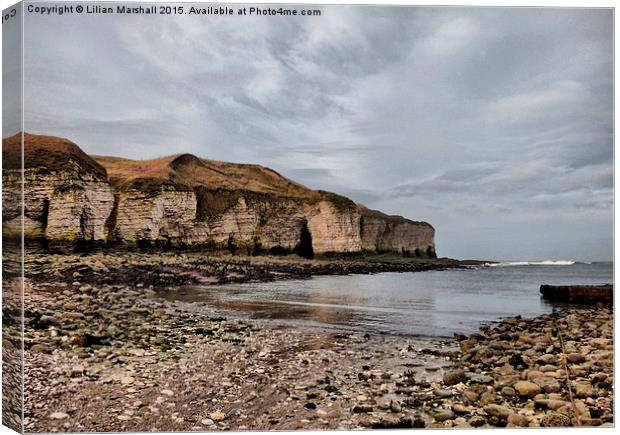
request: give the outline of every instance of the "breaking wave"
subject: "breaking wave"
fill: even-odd
[[[550,260],[544,260],[546,261],[532,262],[525,262],[527,261],[519,262],[511,262],[489,263],[485,263],[485,266],[494,267],[499,267],[522,266],[568,266],[576,264],[578,262],[567,260],[556,260],[558,261]]]

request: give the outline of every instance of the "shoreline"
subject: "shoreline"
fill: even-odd
[[[167,430],[172,431],[328,429],[436,427],[609,425],[613,420],[613,311],[608,308],[567,307],[552,315],[542,315],[532,319],[508,318],[468,336],[457,334],[454,339],[424,339],[417,337],[309,330],[299,326],[273,325],[261,320],[233,320],[174,310],[174,302],[149,298],[157,287],[138,274],[146,282],[106,284],[105,279],[116,279],[109,261],[126,262],[144,273],[155,264],[155,278],[166,287],[176,286],[157,258],[135,256],[131,259],[64,256],[31,257],[26,267],[25,318],[26,432]],[[565,335],[572,389],[578,406],[569,402],[561,351],[553,334],[553,324],[559,325]],[[259,270],[266,265],[259,263],[242,265],[249,270]],[[203,262],[204,267],[222,267]]]
[[[85,254],[51,254],[39,252],[27,252],[25,268],[30,278],[36,282],[45,282],[51,273],[56,280],[63,280],[71,284],[77,276],[91,284],[129,285],[160,288],[202,284],[209,285],[218,285],[231,283],[266,282],[295,279],[305,279],[315,276],[361,274],[371,274],[385,272],[413,272],[435,270],[464,269],[488,263],[484,261],[468,260],[463,261],[447,258],[414,258],[391,254],[382,254],[354,257],[318,257],[314,259],[305,259],[296,255],[278,256],[246,256],[217,253],[180,252],[176,251],[149,253],[124,252],[104,252]]]

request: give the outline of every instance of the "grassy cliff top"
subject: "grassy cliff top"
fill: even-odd
[[[307,188],[284,177],[268,168],[252,164],[239,164],[203,159],[190,154],[182,154],[147,160],[133,160],[116,157],[100,156],[92,157],[106,169],[112,183],[120,190],[158,188],[165,185],[180,190],[192,190],[199,188],[235,190],[242,190],[310,200],[320,198],[318,192]]]
[[[429,223],[422,221],[413,221],[403,217],[399,215],[388,215],[377,210],[373,210],[368,208],[362,204],[356,204],[361,213],[362,217],[375,218],[381,219],[394,224],[401,224],[405,223],[415,225],[423,226],[427,226],[433,228]]]
[[[24,133],[24,169],[39,168],[52,171],[66,170],[71,171],[76,170],[76,164],[79,169],[101,178],[107,178],[106,170],[92,158],[81,150],[77,145],[66,139],[52,136],[36,135]],[[22,169],[21,132],[11,137],[3,138],[2,142],[3,162],[3,169]]]

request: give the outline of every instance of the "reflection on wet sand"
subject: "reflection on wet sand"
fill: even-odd
[[[337,298],[327,292],[321,292],[306,294],[304,300],[287,300],[246,298],[247,294],[244,290],[237,291],[233,288],[225,288],[183,287],[177,291],[162,293],[161,296],[166,299],[189,303],[202,302],[211,308],[222,310],[246,313],[250,318],[260,319],[305,321],[324,325],[356,325],[368,320],[364,314],[366,307],[358,307],[354,298],[345,296]]]

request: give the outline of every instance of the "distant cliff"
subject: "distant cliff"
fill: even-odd
[[[133,248],[159,247],[164,248],[224,249],[242,253],[298,253],[307,257],[314,253],[397,252],[414,256],[435,256],[434,230],[431,225],[373,211],[346,198],[329,192],[312,190],[285,178],[273,170],[258,165],[229,163],[202,159],[189,154],[176,155],[153,160],[137,161],[114,157],[89,156],[70,140],[54,137],[25,134],[24,153],[24,232],[27,239],[41,241],[51,247],[85,247],[105,245]],[[21,188],[21,168],[20,135],[3,139],[3,236],[18,235],[21,222],[20,192]]]

